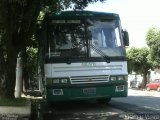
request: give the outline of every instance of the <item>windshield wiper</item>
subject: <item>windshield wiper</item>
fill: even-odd
[[[104,51],[102,51],[98,48],[92,44],[91,43],[91,47],[99,54],[104,58],[107,63],[110,63],[110,57],[108,56],[104,53],[102,52]]]

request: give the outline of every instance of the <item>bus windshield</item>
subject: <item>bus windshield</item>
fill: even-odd
[[[100,51],[105,55],[110,57],[123,56],[124,56],[124,52],[123,43],[120,35],[119,20],[96,19],[87,18],[85,19],[69,19],[61,20],[63,19],[57,20],[52,20],[48,26],[47,35],[47,40],[48,40],[46,52],[46,56],[51,57],[102,57],[101,54],[91,47],[92,46]]]

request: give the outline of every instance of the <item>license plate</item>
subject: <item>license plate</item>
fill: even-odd
[[[91,95],[96,94],[96,88],[84,88],[83,91],[84,94],[93,94]]]

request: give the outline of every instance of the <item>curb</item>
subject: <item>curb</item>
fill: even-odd
[[[22,106],[0,106],[0,120],[20,120],[18,119],[23,120],[29,120],[31,116],[31,103],[30,102],[26,104],[28,105]]]

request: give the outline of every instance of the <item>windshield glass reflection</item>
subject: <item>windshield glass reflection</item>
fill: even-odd
[[[84,20],[53,20],[51,25],[49,25],[48,29],[47,38],[48,40],[46,52],[46,56],[53,57],[103,57],[91,47],[91,45],[95,46],[98,50],[102,51],[104,55],[109,56],[124,56],[124,51],[119,31],[119,21],[117,20],[91,19],[88,19]]]
[[[119,29],[118,24],[116,20],[107,21],[97,20],[90,20],[92,19],[88,20],[88,24],[90,25],[88,28],[89,31],[91,35],[89,36],[91,36],[90,41],[91,39],[91,44],[92,44],[100,50],[105,54],[108,56],[124,56],[124,50],[123,52],[122,42],[120,38]],[[96,57],[101,56],[95,50],[91,48],[91,57]]]

